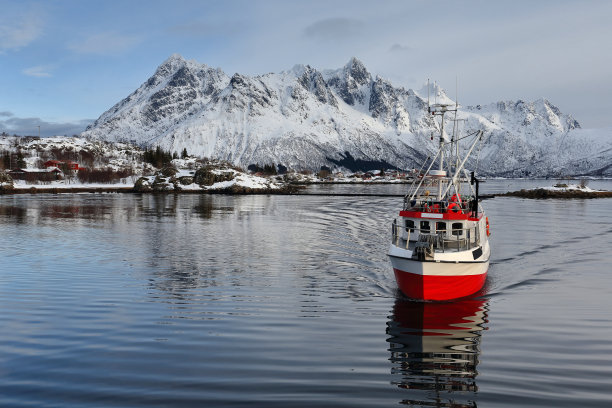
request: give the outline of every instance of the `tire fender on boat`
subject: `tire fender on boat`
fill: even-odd
[[[490,230],[490,226],[488,217],[486,217],[486,232],[487,236],[490,236],[491,235]]]
[[[455,213],[459,213],[461,210],[460,206],[456,203],[455,202],[451,202],[448,207],[448,211],[451,211]]]

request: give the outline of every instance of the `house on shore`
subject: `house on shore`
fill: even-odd
[[[47,182],[64,179],[64,173],[57,167],[50,167],[43,169],[25,169],[17,168],[10,171],[8,173],[13,180],[24,180],[28,182],[33,182],[40,181]]]
[[[53,168],[51,167],[61,168],[65,164],[66,168],[74,171],[77,171],[82,168],[80,168],[78,163],[68,160],[65,161],[61,160],[49,160],[43,163],[43,165],[47,168]]]

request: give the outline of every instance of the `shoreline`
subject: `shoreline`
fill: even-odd
[[[115,194],[119,193],[138,194],[203,194],[226,195],[286,195],[319,196],[368,197],[404,197],[404,194],[364,193],[331,193],[319,192],[307,193],[303,191],[306,186],[324,184],[347,184],[360,185],[364,183],[308,183],[290,184],[282,188],[274,189],[256,189],[245,187],[230,187],[212,190],[200,189],[185,189],[179,190],[149,191],[144,192],[134,190],[133,186],[113,187],[92,186],[88,187],[36,187],[5,189],[0,189],[0,195],[49,194],[81,194],[85,193],[94,194]],[[579,199],[612,198],[612,191],[551,190],[544,188],[534,188],[502,193],[481,194],[479,198],[483,200],[498,197],[515,197],[533,199]],[[400,184],[398,183],[372,182],[367,184]]]
[[[300,187],[291,186],[275,189],[261,189],[245,187],[230,187],[219,189],[210,190],[202,189],[186,189],[176,190],[172,189],[164,190],[136,191],[133,186],[127,187],[50,187],[39,188],[33,186],[25,188],[0,189],[0,195],[47,194],[62,194],[101,193],[115,194],[118,193],[141,194],[217,194],[238,195],[261,194],[290,195],[295,195],[299,194]]]
[[[501,196],[516,197],[532,199],[584,199],[607,198],[612,198],[612,191],[589,191],[571,190],[567,191],[557,190],[550,190],[542,188],[538,188],[536,189],[527,190],[523,189],[518,191],[495,194],[495,196]]]

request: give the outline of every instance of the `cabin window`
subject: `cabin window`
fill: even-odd
[[[421,221],[420,224],[420,229],[422,233],[429,233],[430,231],[430,222],[428,221]]]
[[[452,235],[458,236],[462,236],[463,234],[463,223],[459,223],[452,223]]]
[[[413,232],[415,227],[415,224],[413,220],[405,220],[405,225],[407,233],[408,232]]]
[[[447,228],[446,226],[446,222],[436,222],[436,231],[440,233],[445,233]]]

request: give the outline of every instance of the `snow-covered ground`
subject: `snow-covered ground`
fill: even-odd
[[[0,136],[0,154],[10,153],[14,155],[19,152],[23,158],[28,169],[42,168],[42,163],[51,159],[70,160],[78,163],[82,166],[92,168],[109,168],[116,170],[127,168],[133,168],[140,171],[151,171],[155,168],[141,160],[142,150],[136,146],[124,143],[113,143],[76,137],[58,136],[42,138],[28,137]],[[14,162],[11,167],[16,167]]]
[[[195,183],[187,185],[180,185],[181,190],[194,191],[207,191],[224,190],[236,186],[256,190],[270,189],[275,190],[282,188],[282,184],[270,180],[266,178],[255,176],[239,172],[233,180],[215,183],[209,186],[201,186]],[[63,180],[54,181],[43,184],[32,184],[22,180],[15,180],[13,184],[14,189],[19,190],[29,190],[33,188],[40,189],[62,189],[66,190],[75,189],[130,189],[134,187],[134,182],[122,182],[110,184],[108,183],[83,183],[75,182],[67,183]],[[152,186],[156,176],[147,176],[146,178]],[[168,182],[168,187],[172,184]]]
[[[15,162],[18,152],[24,161],[20,167],[31,172],[39,172],[45,161],[62,157],[78,163],[80,167],[95,168],[106,168],[116,171],[129,168],[130,175],[109,183],[94,183],[82,182],[75,170],[72,175],[61,180],[43,181],[13,180],[13,187],[18,190],[43,189],[68,190],[73,189],[106,189],[110,190],[134,188],[139,179],[150,187],[157,183],[157,188],[170,191],[178,189],[185,191],[213,191],[237,189],[259,191],[266,190],[278,190],[286,186],[289,181],[306,184],[326,182],[339,183],[398,183],[405,182],[404,178],[398,178],[396,174],[381,176],[377,169],[369,174],[353,174],[349,172],[326,175],[320,178],[315,174],[291,173],[287,175],[269,176],[260,176],[240,171],[223,162],[213,160],[203,161],[195,157],[179,158],[172,160],[172,166],[178,171],[173,178],[160,176],[160,172],[148,163],[142,161],[142,150],[130,144],[93,141],[76,137],[25,138],[5,136],[0,138],[0,154],[10,154]],[[189,180],[204,163],[215,168],[212,172],[219,175],[226,174],[225,180],[217,182],[209,186],[201,186]],[[17,167],[13,161],[11,168]]]
[[[601,191],[599,190],[592,189],[587,186],[585,186],[577,184],[557,184],[553,186],[541,187],[542,188],[546,190],[553,191],[557,191],[566,192],[571,191],[594,192]]]
[[[201,186],[195,183],[185,185],[179,184],[181,190],[190,191],[210,191],[225,190],[235,186],[248,189],[257,190],[277,190],[282,188],[283,184],[267,178],[234,171],[234,179],[215,183],[209,186]],[[69,182],[65,180],[59,180],[36,184],[29,183],[24,180],[14,180],[13,185],[14,189],[19,190],[29,190],[33,188],[40,189],[58,189],[62,190],[79,189],[132,189],[135,184],[134,176],[115,183],[91,183]],[[176,178],[187,176],[193,176],[193,172],[183,170],[176,174]],[[157,175],[143,177],[151,187],[154,183]],[[174,184],[168,181],[166,184],[168,190],[174,190]]]
[[[231,172],[234,177],[232,180],[214,183],[210,186],[202,187],[207,190],[217,190],[230,188],[236,186],[252,189],[279,189],[283,186],[274,182],[267,178],[261,177],[240,172],[231,169],[225,172]],[[220,173],[220,170],[215,171]]]
[[[28,190],[32,188],[41,189],[62,189],[66,190],[75,189],[126,189],[133,188],[134,183],[122,182],[110,184],[108,183],[84,183],[74,182],[68,183],[63,180],[59,180],[37,184],[28,183],[24,180],[14,180],[13,185],[14,189],[21,190]]]
[[[180,183],[176,184],[180,190],[189,191],[225,191],[234,187],[239,187],[243,189],[258,190],[280,190],[285,184],[276,182],[270,178],[261,177],[241,172],[234,169],[218,169],[211,172],[219,175],[224,174],[230,174],[231,180],[220,181],[208,186],[195,183],[185,184]],[[142,182],[149,186],[159,185],[167,190],[171,190],[175,189],[175,184],[171,182],[170,178],[160,178],[165,181],[161,181],[158,175],[147,176],[142,178]],[[194,171],[179,170],[173,179],[180,180],[186,177],[194,177]]]
[[[176,185],[180,190],[199,191],[225,190],[234,187],[253,190],[274,190],[282,188],[284,183],[273,178],[259,177],[231,168],[225,163],[217,161],[203,161],[195,157],[189,157],[174,159],[171,164],[179,172],[173,177],[163,177],[157,169],[142,160],[142,149],[126,143],[113,143],[94,141],[76,137],[25,138],[8,136],[0,136],[0,156],[11,155],[10,168],[23,168],[33,173],[41,173],[45,160],[58,159],[74,161],[81,167],[118,171],[129,169],[129,176],[118,179],[108,183],[96,183],[82,182],[78,176],[78,171],[74,171],[71,177],[65,177],[61,180],[39,181],[13,180],[13,188],[18,190],[43,189],[57,189],[61,190],[78,189],[132,189],[141,177],[145,183],[153,185],[158,176],[158,185],[166,184],[168,190],[174,190]],[[231,175],[231,179],[208,186],[201,186],[189,180],[203,164],[218,168],[212,171],[218,174],[225,173]],[[15,164],[18,156],[22,161],[20,165]]]

